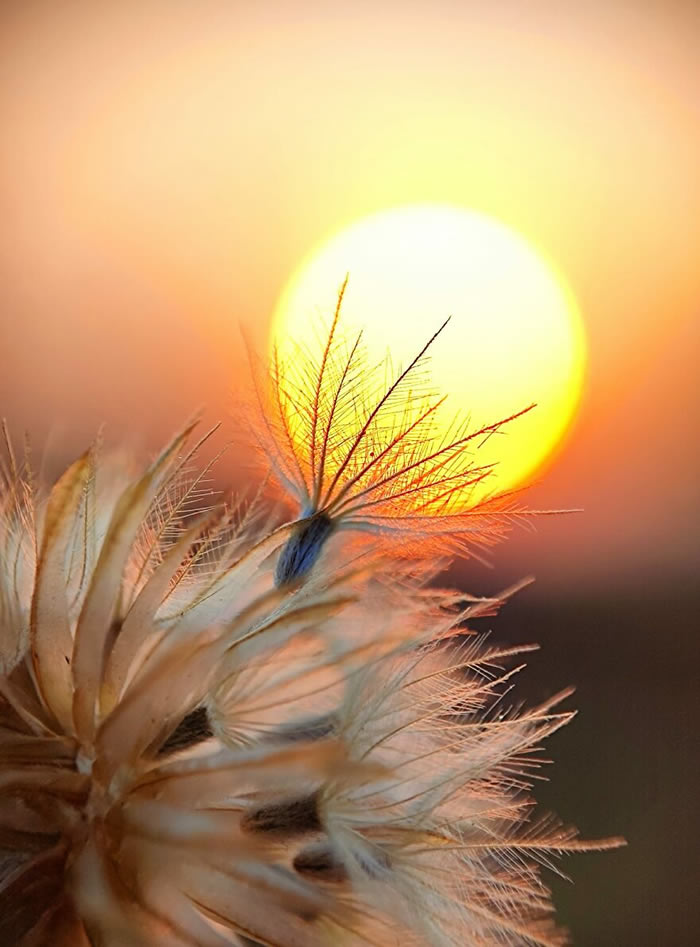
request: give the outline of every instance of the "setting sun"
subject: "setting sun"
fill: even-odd
[[[356,222],[313,250],[293,274],[278,300],[271,333],[283,356],[295,345],[314,347],[333,308],[340,283],[350,273],[342,308],[342,325],[350,335],[361,329],[371,361],[379,362],[391,352],[394,371],[406,366],[448,315],[452,320],[430,349],[430,385],[449,396],[443,424],[448,425],[455,415],[470,417],[474,429],[509,416],[535,401],[537,408],[478,445],[478,465],[497,463],[494,475],[485,482],[482,492],[505,491],[530,479],[563,439],[581,397],[586,352],[584,331],[574,297],[561,276],[523,238],[495,220],[474,212],[446,206],[415,205],[382,212]]]

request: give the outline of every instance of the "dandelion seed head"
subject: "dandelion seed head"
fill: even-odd
[[[459,457],[469,434],[438,448],[422,444],[432,409],[416,405],[405,371],[382,394],[364,385],[355,342],[342,358],[335,348],[335,322],[319,370],[311,371],[310,401],[298,400],[301,423],[292,412],[288,377],[275,372],[272,395],[278,405],[257,430],[281,482],[296,496],[302,515],[276,526],[257,501],[243,508],[223,503],[210,489],[211,464],[198,465],[199,441],[191,424],[144,470],[92,447],[46,489],[5,442],[0,504],[0,942],[24,946],[266,947],[523,945],[563,943],[539,869],[560,851],[619,845],[619,839],[585,844],[556,823],[532,818],[529,794],[539,743],[571,718],[557,697],[532,710],[510,710],[505,703],[520,648],[500,649],[471,628],[478,618],[494,614],[514,590],[483,600],[432,585],[446,551],[490,542],[508,519],[501,506],[462,507],[473,471]],[[307,424],[309,451],[301,455],[292,424]],[[370,547],[353,539],[355,530],[393,539]],[[417,539],[430,554],[414,559]]]

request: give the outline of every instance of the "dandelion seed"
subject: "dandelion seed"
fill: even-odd
[[[351,341],[342,339],[339,322],[347,278],[340,290],[334,315],[320,356],[300,346],[294,357],[283,361],[274,353],[269,380],[256,370],[257,406],[255,432],[265,463],[271,463],[279,484],[299,505],[299,521],[280,558],[275,579],[279,586],[306,578],[331,535],[338,530],[351,530],[373,535],[397,555],[432,554],[445,551],[476,555],[499,539],[513,522],[531,514],[517,504],[513,494],[476,497],[492,473],[492,465],[479,466],[474,456],[478,446],[534,407],[530,404],[510,416],[473,430],[465,423],[454,423],[446,435],[437,433],[445,399],[432,393],[424,375],[429,351],[447,325],[448,319],[426,342],[407,367],[388,380],[382,378],[381,366],[368,367],[360,336]]]

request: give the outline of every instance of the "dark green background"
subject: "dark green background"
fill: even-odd
[[[689,583],[641,583],[634,596],[594,595],[549,595],[540,583],[525,589],[509,602],[497,617],[479,622],[479,629],[491,628],[495,640],[540,643],[541,650],[527,656],[528,666],[519,676],[512,698],[536,702],[570,684],[577,690],[565,705],[580,711],[573,722],[553,736],[546,746],[553,765],[545,768],[546,782],[536,783],[535,794],[542,807],[578,827],[584,839],[623,834],[629,846],[615,852],[569,855],[561,863],[571,882],[549,875],[560,922],[568,927],[576,947],[690,947],[700,943],[700,861],[698,857],[698,808],[700,804],[700,759],[697,732],[700,709],[698,678],[700,593]],[[486,583],[477,566],[455,566],[447,578],[470,590]]]

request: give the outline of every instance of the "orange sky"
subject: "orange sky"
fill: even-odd
[[[126,429],[152,444],[203,402],[211,417],[227,417],[232,380],[240,368],[239,322],[257,327],[261,340],[281,286],[309,248],[338,227],[376,209],[428,200],[458,204],[496,216],[541,247],[567,277],[579,301],[589,334],[590,362],[583,408],[568,443],[531,497],[533,506],[583,505],[585,516],[544,522],[538,536],[520,535],[497,560],[566,581],[638,581],[640,577],[687,573],[697,561],[699,418],[696,374],[700,348],[700,6],[692,2],[524,2],[342,3],[128,2],[105,4],[24,0],[0,11],[0,106],[2,117],[0,272],[0,407],[16,431],[28,426],[40,444],[52,430],[57,450],[74,451],[104,419],[114,437]]]

